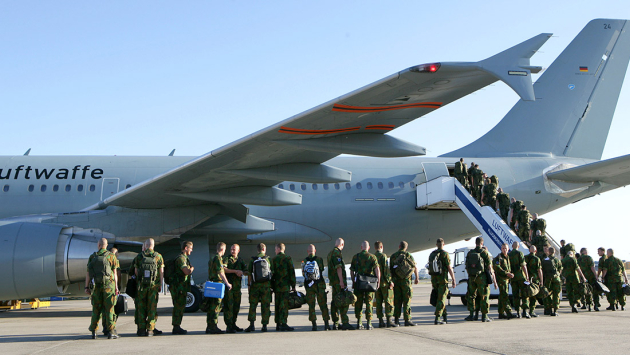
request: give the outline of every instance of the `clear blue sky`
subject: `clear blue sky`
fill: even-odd
[[[544,31],[556,34],[531,61],[535,65],[548,66],[589,20],[599,17],[630,18],[630,2],[618,1],[532,1],[516,3],[501,1],[468,2],[384,1],[198,1],[176,2],[152,1],[64,2],[0,1],[0,117],[3,129],[1,154],[18,155],[32,147],[32,155],[166,155],[175,147],[178,155],[198,156],[241,137],[407,67],[430,61],[478,61]],[[519,98],[507,86],[497,83],[391,133],[428,148],[428,156],[435,156],[463,146],[492,128]],[[549,231],[557,239],[567,239],[594,252],[597,246],[616,247],[620,256],[630,260],[630,245],[625,220],[630,191],[622,188],[545,215]],[[630,153],[626,140],[630,132],[630,82],[625,82],[604,154],[604,159]]]

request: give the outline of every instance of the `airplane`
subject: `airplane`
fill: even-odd
[[[44,157],[30,154],[0,157],[0,300],[33,298],[81,292],[88,258],[96,249],[97,238],[105,237],[120,250],[123,268],[140,249],[141,242],[150,237],[157,241],[156,249],[168,259],[178,254],[182,240],[191,240],[195,246],[191,259],[197,281],[207,279],[207,265],[218,242],[239,243],[244,260],[255,255],[256,244],[284,243],[297,268],[306,253],[307,245],[314,244],[323,257],[333,248],[336,238],[344,238],[347,246],[359,245],[362,240],[383,240],[386,254],[395,252],[401,240],[407,240],[411,253],[433,247],[438,237],[450,243],[480,235],[463,212],[455,209],[416,210],[419,187],[437,177],[448,175],[457,160],[474,161],[486,172],[498,176],[502,188],[512,196],[524,201],[530,210],[541,215],[586,198],[627,185],[630,181],[630,155],[600,161],[630,57],[630,37],[625,20],[599,19],[591,20],[534,84],[531,77],[543,69],[530,64],[530,59],[552,34],[543,33],[479,62],[436,62],[411,67],[197,157],[75,156]],[[496,126],[471,144],[437,157],[424,157],[426,148],[396,138],[386,133],[498,81],[506,83],[521,98]],[[355,250],[344,249],[348,262]]]

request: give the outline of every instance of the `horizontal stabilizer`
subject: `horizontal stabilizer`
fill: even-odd
[[[630,155],[623,156],[596,162],[579,166],[550,173],[547,174],[547,178],[553,180],[559,180],[568,182],[581,183],[595,182],[599,181],[617,186],[624,186],[630,184]]]

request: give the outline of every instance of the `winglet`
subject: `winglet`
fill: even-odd
[[[175,150],[177,149],[173,149],[169,154],[168,156],[174,156]]]
[[[477,63],[478,69],[482,70],[504,82],[509,86],[525,101],[535,101],[535,97],[531,75],[532,72],[536,73],[538,68],[530,66],[530,59],[533,55],[553,34],[548,33],[542,33],[504,51]]]
[[[30,154],[31,150],[31,148],[30,148],[22,155],[27,156]]]

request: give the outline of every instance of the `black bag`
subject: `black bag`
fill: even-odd
[[[114,312],[116,315],[120,315],[122,313],[127,313],[128,309],[127,299],[124,295],[120,294],[119,294],[117,298],[116,303],[114,307]]]
[[[485,270],[485,274],[487,282],[488,286],[489,285],[493,284],[492,277],[492,275],[489,269],[487,270]]]
[[[357,275],[356,280],[356,289],[360,291],[373,292],[377,291],[378,278],[374,276],[361,275]]]
[[[623,292],[626,296],[630,295],[630,286],[626,285],[625,287],[622,287]]]
[[[431,306],[436,307],[437,303],[437,289],[432,289],[430,296],[430,302]]]
[[[608,287],[602,282],[598,281],[596,281],[593,285],[594,290],[599,294],[604,293],[609,293],[610,291]]]
[[[290,292],[288,298],[288,308],[291,309],[295,309],[303,307],[301,306],[305,304],[306,304],[306,296],[301,292],[298,291],[294,292]]]
[[[176,269],[175,263],[176,259],[170,259],[165,262],[164,273],[164,280],[165,284],[169,285],[171,284],[173,280],[173,276],[175,275]]]
[[[133,299],[135,299],[137,296],[137,282],[135,278],[129,278],[126,287],[126,291],[127,295]]]

